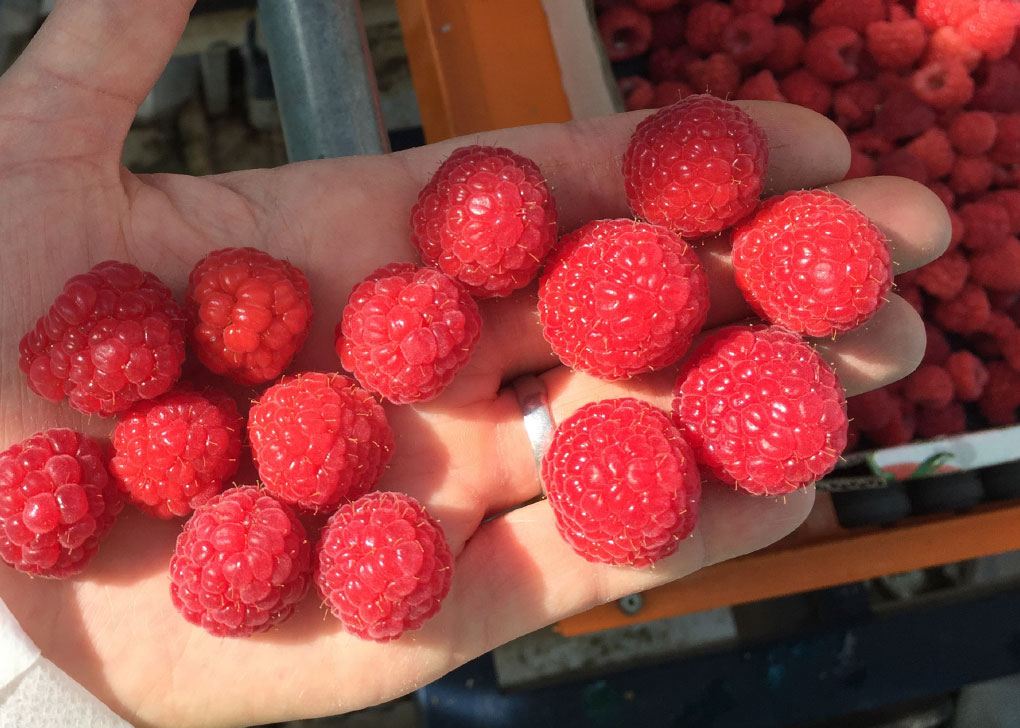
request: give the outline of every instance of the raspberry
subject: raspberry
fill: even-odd
[[[764,100],[782,102],[786,100],[780,91],[778,84],[771,71],[764,70],[748,78],[738,89],[736,95],[737,99],[758,100]]]
[[[982,59],[982,54],[963,39],[954,27],[941,27],[934,32],[929,40],[926,57],[926,62],[945,61],[958,61],[969,71],[975,71]]]
[[[1009,237],[1005,243],[995,248],[979,251],[971,255],[970,261],[971,277],[974,282],[994,291],[1015,291],[1020,290],[1020,241],[1015,237]]]
[[[844,179],[853,179],[873,176],[875,174],[876,166],[874,161],[867,155],[851,147],[851,160],[850,165]]]
[[[353,289],[336,330],[336,350],[345,369],[353,373],[362,386],[398,404],[425,401],[438,395],[467,362],[480,334],[481,320],[477,305],[462,284],[440,272],[399,262],[379,269]]]
[[[847,409],[849,417],[864,431],[868,432],[882,428],[888,424],[898,406],[896,399],[888,388],[878,388],[862,394],[847,398]]]
[[[986,368],[980,359],[969,351],[961,350],[950,354],[945,363],[945,367],[953,381],[955,399],[964,402],[973,402],[979,399],[988,381],[989,376]]]
[[[732,20],[734,13],[731,6],[722,2],[706,1],[692,7],[688,15],[685,35],[688,46],[701,53],[710,53],[719,49],[723,32]]]
[[[651,16],[652,34],[650,45],[651,49],[666,49],[677,48],[685,44],[684,32],[685,28],[686,10],[679,8],[673,7],[664,11],[658,12]]]
[[[955,149],[962,154],[970,156],[980,155],[988,151],[994,145],[997,129],[996,122],[991,113],[980,111],[965,111],[954,117],[949,126],[949,137]]]
[[[1001,116],[997,119],[997,137],[989,155],[992,161],[1001,164],[1020,164],[1020,112]]]
[[[938,110],[962,106],[970,100],[974,92],[974,83],[969,73],[962,63],[951,60],[939,60],[931,62],[917,70],[911,77],[911,87],[915,94],[922,100]]]
[[[971,14],[956,27],[962,39],[981,52],[989,59],[1000,59],[1008,54],[1015,40],[1017,24],[1020,20],[1013,6],[1014,0],[979,0],[977,12]]]
[[[869,23],[885,20],[886,14],[884,0],[822,0],[821,4],[811,13],[810,20],[813,26],[824,28],[845,26],[863,34]]]
[[[762,191],[768,159],[768,144],[764,132],[748,115],[736,106],[707,95],[693,95],[650,115],[638,125],[623,158],[623,171],[628,202],[637,215],[653,223],[665,225],[683,236],[701,237],[727,228],[753,210]]]
[[[669,105],[694,93],[692,88],[688,84],[680,82],[664,81],[655,86],[652,107],[659,108]]]
[[[755,310],[769,321],[809,336],[826,336],[856,328],[873,315],[883,303],[892,283],[892,265],[886,238],[860,211],[834,194],[820,190],[791,192],[766,201],[752,218],[735,228],[733,238],[733,264],[737,283]]]
[[[741,76],[739,67],[730,55],[723,53],[714,53],[705,60],[698,59],[690,62],[687,66],[686,73],[692,87],[700,93],[708,93],[721,98],[729,98],[735,93],[739,85]]]
[[[806,107],[820,114],[827,114],[832,102],[832,93],[828,85],[823,82],[806,70],[800,69],[794,71],[781,80],[780,89],[782,93],[790,103]]]
[[[312,320],[312,308],[308,280],[298,268],[254,248],[227,248],[212,252],[200,261],[191,272],[186,300],[191,316],[191,342],[200,361],[212,372],[226,376],[241,384],[256,385],[276,379],[287,367],[306,339]]]
[[[655,91],[651,83],[646,79],[640,76],[627,76],[617,80],[618,89],[624,100],[624,109],[629,111],[653,107]],[[480,208],[478,212],[492,212],[487,208]]]
[[[414,499],[401,493],[376,492],[343,506],[329,519],[318,545],[314,579],[320,594],[346,631],[360,638],[382,642],[398,638],[406,631],[415,630],[437,613],[450,588],[453,568],[453,557],[440,524]]]
[[[89,272],[69,279],[47,312],[20,341],[20,369],[27,376],[29,389],[47,400],[58,403],[66,397],[72,407],[83,413],[107,416],[126,410],[137,401],[158,396],[171,388],[180,376],[185,354],[185,316],[169,289],[155,276],[126,263],[107,261],[95,265]]]
[[[1016,372],[1020,372],[1020,331],[1015,331],[999,341],[1002,356],[1008,365]]]
[[[874,131],[889,140],[898,140],[916,137],[926,131],[934,125],[936,120],[933,109],[910,92],[902,91],[891,91],[876,112]]]
[[[645,53],[649,48],[652,37],[652,25],[648,15],[632,7],[624,5],[616,5],[606,9],[597,19],[598,28],[609,60],[615,62],[626,60]]]
[[[660,83],[664,81],[682,81],[685,77],[687,64],[699,57],[685,47],[676,50],[665,47],[657,49],[650,54],[648,63],[649,69],[649,77],[653,83]],[[630,80],[640,78],[639,76],[630,76]]]
[[[890,153],[894,148],[893,144],[890,140],[879,134],[873,129],[868,129],[854,133],[849,137],[849,141],[852,148],[872,156],[881,156]]]
[[[985,64],[981,68],[983,78],[980,81],[973,97],[972,108],[990,111],[1007,113],[1020,111],[1020,66],[1016,61],[1004,59]]]
[[[921,184],[927,185],[929,181],[927,166],[923,161],[907,149],[900,148],[880,158],[877,163],[876,171],[880,175],[898,176],[913,180]]]
[[[723,30],[720,42],[721,49],[729,53],[738,64],[743,65],[754,64],[766,58],[776,48],[776,36],[775,25],[771,16],[758,12],[751,12],[737,15]]]
[[[411,241],[421,254],[425,264],[436,268],[464,284],[472,295],[479,297],[504,296],[530,283],[536,275],[543,259],[557,239],[557,214],[555,201],[540,170],[534,162],[507,149],[495,147],[469,146],[455,150],[421,191],[411,213]],[[652,101],[649,87],[647,103]]]
[[[929,188],[943,203],[947,210],[947,212],[951,212],[955,204],[955,194],[946,184],[939,182],[930,184]]]
[[[983,157],[958,156],[956,160],[950,177],[949,184],[952,190],[959,195],[975,195],[985,191],[991,186],[996,166],[990,161]]]
[[[961,292],[967,280],[969,272],[969,263],[963,254],[955,252],[948,252],[917,270],[916,284],[930,295],[943,299],[953,299]]]
[[[1016,189],[1001,189],[990,193],[983,201],[989,201],[997,203],[1003,207],[1006,211],[1009,219],[1009,234],[1014,235],[1020,234],[1020,190]]]
[[[924,316],[924,298],[919,288],[914,284],[909,286],[905,286],[899,290],[899,295],[913,307],[917,312],[919,316]]]
[[[557,428],[541,466],[541,476],[559,533],[578,554],[589,561],[644,568],[675,552],[680,541],[690,535],[696,525],[701,486],[693,452],[665,413],[645,402],[627,398],[588,403],[563,422]]]
[[[705,341],[690,359],[677,380],[673,403],[675,421],[694,449],[696,458],[724,482],[733,483],[753,494],[770,495],[786,493],[814,482],[833,468],[846,444],[847,420],[844,392],[835,374],[811,346],[794,333],[776,326],[732,327],[725,328]]]
[[[68,429],[51,429],[36,434],[0,453],[0,560],[20,571],[36,576],[64,578],[81,573],[95,554],[102,539],[109,533],[115,518],[123,506],[122,498],[108,473],[102,446],[91,438]]]
[[[170,563],[171,597],[175,606],[188,622],[202,627],[215,636],[240,637],[267,630],[288,618],[307,592],[310,582],[311,551],[304,528],[291,509],[258,488],[246,486],[225,491],[197,509],[177,539],[175,551]]]
[[[344,500],[352,500],[370,491],[381,475],[392,453],[393,436],[382,407],[352,380],[341,375],[312,372],[284,378],[265,392],[250,410],[249,431],[253,457],[268,491],[285,502],[313,511],[324,509],[328,511]]]
[[[882,90],[875,82],[858,80],[846,84],[837,89],[833,96],[833,108],[838,124],[844,129],[856,128],[867,126],[873,119],[876,107],[880,104],[883,96]]]
[[[783,12],[785,4],[785,0],[732,0],[733,6],[737,13],[760,12],[772,17],[778,16]]]
[[[764,67],[776,73],[783,73],[793,70],[800,64],[804,46],[806,42],[802,33],[797,27],[786,24],[777,24],[775,31],[776,44],[774,49],[763,61]]]
[[[925,321],[924,325],[926,336],[926,347],[922,362],[939,365],[945,364],[950,356],[951,348],[945,335],[940,329],[930,322]]]
[[[966,412],[963,405],[957,402],[951,402],[943,407],[936,408],[926,407],[919,408],[917,414],[917,436],[923,439],[930,439],[942,436],[958,434],[966,431]]]
[[[983,289],[972,283],[966,283],[958,296],[950,300],[944,300],[937,302],[933,308],[932,314],[935,322],[943,329],[949,332],[964,334],[975,333],[981,331],[990,314],[990,305]]]
[[[935,408],[947,406],[953,400],[953,381],[946,369],[940,366],[932,364],[922,364],[912,373],[904,379],[903,390],[904,398],[918,405]]]
[[[238,468],[244,422],[233,400],[226,394],[216,390],[198,392],[185,388],[176,388],[156,399],[139,403],[122,415],[112,435],[113,453],[109,467],[115,481],[129,501],[151,516],[165,519],[186,515],[219,493]]]
[[[884,427],[868,432],[868,437],[877,445],[881,447],[889,447],[910,442],[914,437],[917,422],[916,417],[916,408],[914,404],[902,398],[897,398],[898,407],[894,409],[891,419]]]
[[[986,199],[964,205],[959,208],[958,212],[965,227],[963,245],[973,250],[995,248],[1005,243],[1009,237],[1010,222],[1009,214],[1003,206],[991,199]]]
[[[821,80],[828,82],[842,82],[854,79],[858,73],[858,58],[863,44],[860,36],[848,27],[824,27],[809,38],[803,52],[804,67]]]
[[[979,401],[979,408],[982,414],[992,426],[997,426],[1013,424],[1017,421],[1016,411],[1020,404],[1020,378],[1006,363],[999,361],[993,361],[988,364],[989,379]]]
[[[563,237],[541,277],[538,307],[545,337],[564,364],[605,379],[621,379],[673,364],[687,349],[706,319],[709,304],[707,279],[694,252],[686,243],[663,227],[629,220],[595,221]]]
[[[1005,312],[1010,312],[1020,301],[1020,290],[988,290],[987,292],[991,306],[994,311]]]
[[[984,334],[994,339],[1001,340],[1010,336],[1017,330],[1017,326],[1010,315],[996,311],[992,311],[987,318],[979,330],[981,334]]]
[[[915,19],[893,21],[875,21],[868,24],[865,31],[865,43],[868,51],[880,67],[896,69],[912,67],[925,50],[928,40],[924,25]]]
[[[944,130],[937,127],[932,127],[907,144],[906,149],[915,156],[922,161],[929,176],[933,179],[939,179],[951,173],[956,157],[951,145],[949,137]]]
[[[933,30],[943,26],[955,26],[959,24],[977,8],[977,0],[917,0],[915,15],[928,29]]]

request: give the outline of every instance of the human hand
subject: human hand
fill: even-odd
[[[541,374],[557,422],[588,401],[623,395],[642,397],[668,408],[673,370],[612,384],[558,367],[540,333],[533,287],[508,299],[482,301],[483,334],[471,361],[442,396],[424,405],[386,408],[397,439],[392,463],[378,487],[412,493],[441,521],[457,559],[452,590],[435,619],[394,643],[376,644],[352,638],[309,597],[286,624],[252,639],[217,639],[184,621],[169,602],[168,561],[181,523],[156,521],[127,508],[84,575],[67,581],[37,580],[0,566],[0,595],[45,655],[120,714],[135,723],[171,725],[244,724],[349,711],[406,693],[505,641],[585,609],[680,577],[707,565],[764,547],[796,528],[814,502],[810,488],[781,498],[755,498],[709,483],[704,490],[701,520],[692,537],[653,569],[636,570],[592,564],[575,555],[556,533],[550,508],[541,501],[486,520],[541,493],[537,473],[515,396],[504,384],[523,374]],[[113,421],[84,417],[31,395],[17,366],[17,343],[68,278],[107,258],[124,260],[156,273],[179,293],[193,264],[212,249],[249,244],[291,261],[309,274],[317,320],[295,368],[337,370],[332,330],[352,286],[381,264],[417,258],[408,241],[407,218],[418,191],[445,156],[462,142],[507,146],[539,163],[556,194],[564,232],[594,218],[628,216],[618,163],[640,114],[496,132],[392,155],[314,162],[206,178],[132,175],[119,166],[121,146],[137,107],[164,65],[188,17],[193,0],[62,0],[17,65],[0,80],[0,234],[5,254],[0,281],[0,446],[5,447],[40,429],[62,425],[108,437]],[[850,152],[839,130],[817,114],[791,106],[763,102],[742,104],[766,130],[772,148],[768,192],[835,183],[846,171]],[[941,203],[920,185],[901,179],[875,178],[831,184],[830,189],[856,203],[890,238],[899,273],[934,259],[948,244],[949,222]],[[852,395],[894,381],[914,369],[924,349],[923,325],[908,304],[895,296],[864,328],[818,345]],[[697,246],[713,289],[709,328],[744,318],[749,312],[733,282],[725,239]]]

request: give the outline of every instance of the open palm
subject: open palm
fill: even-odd
[[[712,484],[705,488],[702,523],[674,556],[645,571],[588,564],[558,538],[547,503],[535,503],[489,519],[540,494],[536,468],[514,396],[502,386],[523,373],[543,376],[557,421],[588,401],[627,394],[667,405],[673,374],[668,371],[623,383],[607,384],[557,366],[538,328],[533,288],[505,300],[482,302],[484,330],[472,360],[443,396],[423,406],[387,407],[396,438],[395,455],[379,487],[412,493],[442,522],[457,558],[452,590],[437,618],[396,642],[380,645],[348,637],[311,595],[290,621],[269,633],[247,640],[216,639],[183,621],[169,602],[167,565],[180,522],[157,522],[127,508],[90,567],[78,578],[62,582],[34,579],[0,566],[0,595],[45,655],[123,716],[138,723],[183,725],[257,722],[348,711],[406,693],[509,639],[603,602],[683,576],[703,566],[760,548],[790,532],[805,518],[814,497],[809,488],[782,499],[752,498]],[[63,424],[107,437],[113,425],[40,400],[27,390],[16,363],[18,340],[48,305],[65,279],[111,257],[156,272],[179,293],[195,261],[218,247],[252,245],[289,260],[309,273],[317,319],[296,368],[336,370],[331,332],[351,287],[374,268],[394,260],[415,260],[406,229],[409,211],[419,189],[456,142],[385,156],[315,162],[207,178],[132,175],[119,166],[120,148],[138,105],[162,69],[188,17],[192,0],[63,0],[16,66],[0,80],[0,393],[0,446],[5,447],[40,429]],[[811,112],[782,104],[748,103],[745,108],[764,126],[772,147],[769,192],[822,184],[857,203],[888,234],[902,272],[939,255],[948,241],[948,220],[937,198],[915,183],[887,177],[839,183],[850,158],[845,140],[835,126]],[[637,117],[625,115],[584,122],[496,132],[465,141],[504,145],[535,160],[546,174],[559,203],[563,230],[600,217],[627,216],[618,161]],[[923,327],[909,305],[894,297],[865,328],[819,346],[852,394],[891,382],[914,369],[924,347]],[[699,247],[713,290],[710,326],[749,315],[734,286],[724,239]]]

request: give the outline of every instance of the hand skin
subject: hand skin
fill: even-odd
[[[515,399],[502,385],[523,373],[542,373],[557,422],[588,401],[614,396],[639,396],[667,408],[674,374],[667,371],[621,383],[605,383],[559,367],[539,333],[533,287],[506,300],[483,301],[484,332],[475,354],[447,392],[427,405],[387,408],[396,436],[395,456],[379,487],[412,493],[442,522],[457,558],[452,590],[438,616],[419,631],[382,646],[348,637],[311,594],[290,621],[270,633],[247,640],[216,639],[183,621],[168,600],[168,561],[180,522],[156,522],[128,507],[88,570],[68,581],[33,579],[0,565],[0,595],[45,655],[126,719],[141,725],[236,725],[347,712],[405,694],[499,644],[579,611],[684,576],[702,567],[764,547],[795,529],[811,509],[812,488],[781,498],[756,498],[706,483],[702,522],[675,555],[644,571],[590,564],[575,555],[556,534],[548,504],[540,501],[484,521],[541,493]],[[113,421],[83,417],[31,395],[17,367],[19,341],[67,280],[103,259],[121,259],[157,273],[179,293],[193,264],[209,250],[249,244],[290,260],[310,275],[317,319],[297,368],[337,370],[331,332],[352,285],[380,265],[416,257],[408,241],[407,218],[418,190],[452,148],[467,143],[502,144],[535,160],[547,175],[558,201],[564,232],[594,218],[628,216],[618,165],[630,133],[643,112],[562,125],[546,125],[489,133],[386,156],[323,161],[203,178],[168,175],[135,176],[119,166],[121,146],[137,107],[158,76],[184,26],[193,0],[62,0],[26,52],[0,82],[0,291],[0,446],[6,447],[45,427],[70,426],[108,437]],[[764,127],[771,144],[768,192],[823,185],[859,205],[889,236],[900,273],[937,257],[947,245],[950,225],[941,203],[924,187],[900,178],[877,178],[839,182],[849,165],[849,147],[836,126],[812,112],[780,103],[741,103]],[[852,395],[906,376],[919,362],[926,341],[920,319],[903,300],[894,296],[864,328],[818,345]],[[733,283],[724,239],[698,246],[712,286],[711,327],[750,315]]]

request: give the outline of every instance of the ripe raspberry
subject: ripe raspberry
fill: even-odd
[[[464,284],[472,295],[479,297],[504,296],[530,283],[557,237],[557,214],[555,202],[540,170],[534,162],[507,149],[495,147],[468,146],[458,149],[443,163],[420,193],[411,214],[411,241],[421,254],[425,264],[437,268]]]
[[[1009,237],[1005,243],[995,248],[979,251],[971,255],[970,262],[971,278],[976,283],[994,291],[1015,291],[1020,290],[1020,241],[1015,237]]]
[[[706,320],[709,302],[707,279],[693,250],[677,236],[662,227],[630,220],[605,220],[592,222],[565,236],[551,258],[540,281],[538,308],[545,338],[565,365],[605,379],[619,379],[671,365],[684,353]]]
[[[999,164],[1015,165],[1020,163],[1020,112],[1001,116],[997,119],[997,137],[989,155],[991,160]]]
[[[765,201],[754,216],[734,228],[732,260],[737,283],[754,309],[768,321],[810,336],[826,336],[856,328],[873,315],[884,302],[892,284],[892,263],[886,238],[869,219],[852,205],[832,193],[821,190],[794,191]]]
[[[1016,372],[1020,372],[1020,331],[1015,331],[999,340],[999,344],[1002,356],[1008,365]]]
[[[989,376],[986,368],[980,359],[968,350],[961,350],[952,353],[945,362],[945,367],[953,381],[955,398],[962,402],[973,402],[979,399],[988,381]]]
[[[686,10],[678,7],[673,7],[650,16],[652,27],[652,36],[650,44],[651,49],[668,49],[677,48],[685,45],[684,32],[685,28]]]
[[[925,407],[920,407],[917,412],[917,436],[922,439],[932,439],[937,437],[962,433],[966,431],[966,412],[964,406],[957,402],[951,402],[945,406],[937,408]]]
[[[919,98],[936,109],[945,109],[963,106],[970,100],[974,92],[974,83],[968,71],[961,62],[950,60],[940,60],[931,62],[914,72],[911,78],[911,88]]]
[[[915,19],[892,21],[875,21],[868,24],[865,31],[865,43],[868,51],[880,67],[893,69],[910,68],[921,56],[927,45],[927,34],[922,23]]]
[[[342,506],[329,520],[318,545],[314,578],[320,594],[347,631],[361,638],[382,642],[398,638],[406,631],[415,630],[437,613],[450,588],[453,568],[453,557],[440,524],[414,499],[401,493],[376,492]]]
[[[721,50],[729,53],[736,62],[741,65],[753,64],[763,60],[775,49],[776,43],[775,25],[771,16],[758,12],[750,12],[737,15],[723,30],[720,43]]]
[[[975,71],[982,59],[982,53],[974,48],[962,38],[955,28],[946,26],[938,29],[930,37],[925,57],[926,62],[947,61],[958,61],[969,71]]]
[[[797,335],[779,327],[734,327],[722,330],[705,341],[688,362],[675,384],[673,406],[675,422],[695,451],[696,458],[724,482],[733,483],[751,493],[763,495],[783,494],[807,485],[831,471],[846,444],[847,422],[845,397],[836,375],[813,349]]]
[[[987,296],[982,288],[972,283],[966,283],[957,297],[950,300],[943,300],[936,303],[932,310],[934,322],[947,332],[969,334],[981,331],[991,312]]]
[[[969,272],[969,265],[965,256],[957,252],[947,252],[935,260],[918,269],[916,279],[917,285],[930,295],[943,299],[953,299],[960,293],[966,283]]]
[[[880,86],[872,81],[857,80],[849,82],[836,90],[833,96],[833,108],[838,124],[844,129],[859,128],[871,123],[876,109],[879,105],[884,95]]]
[[[951,352],[951,348],[945,335],[940,329],[930,322],[925,321],[924,325],[926,336],[926,347],[922,362],[939,365],[945,364],[950,356]]]
[[[779,85],[771,71],[764,70],[746,79],[737,90],[735,98],[751,100],[764,100],[782,102],[786,100],[779,89]]]
[[[736,63],[730,55],[723,53],[714,53],[706,59],[697,59],[688,63],[686,70],[687,78],[694,89],[700,93],[706,93],[721,98],[729,98],[735,93],[739,85],[741,77],[740,70]]]
[[[1015,60],[1004,59],[984,64],[979,70],[983,78],[979,77],[979,82],[972,101],[972,108],[996,112],[1010,113],[1020,111],[1020,66]]]
[[[785,4],[785,0],[733,0],[732,3],[734,10],[739,13],[760,12],[772,17],[778,16],[783,12]]]
[[[228,489],[197,509],[177,539],[175,551],[170,563],[171,597],[175,606],[188,622],[201,627],[216,636],[242,637],[265,631],[290,617],[296,604],[304,598],[310,584],[311,549],[304,528],[291,509],[255,486]]]
[[[937,127],[932,127],[908,143],[905,149],[922,161],[930,178],[939,179],[951,173],[956,157],[948,136],[945,131]]]
[[[910,92],[895,91],[889,93],[876,112],[874,131],[885,138],[893,141],[915,137],[926,131],[934,125],[936,120],[933,109]]]
[[[879,388],[862,394],[847,398],[847,409],[850,419],[858,425],[863,431],[868,432],[882,428],[888,424],[898,406],[896,399],[888,388]]]
[[[1016,37],[1016,31],[1020,18],[1016,13],[1015,0],[978,0],[977,12],[973,13],[956,26],[962,39],[978,50],[984,53],[986,58],[996,60],[1004,57],[1009,53]]]
[[[353,289],[336,330],[336,350],[345,369],[353,373],[362,386],[398,404],[425,401],[438,395],[467,362],[480,334],[481,318],[476,304],[464,287],[452,278],[435,270],[397,263],[378,269]]]
[[[691,96],[644,119],[638,126],[623,157],[623,171],[628,202],[637,215],[653,223],[665,225],[683,236],[704,236],[727,228],[753,210],[762,191],[768,159],[768,143],[763,131],[748,115],[736,106],[706,95]]]
[[[914,437],[916,429],[916,408],[914,404],[898,396],[897,401],[898,406],[894,410],[889,422],[884,427],[867,432],[868,437],[879,447],[889,447],[910,442]]]
[[[780,81],[780,90],[789,102],[797,105],[803,106],[823,115],[827,114],[832,103],[833,97],[830,87],[808,71],[803,69],[798,69],[789,74]]]
[[[930,184],[929,188],[940,200],[947,209],[950,213],[955,205],[955,194],[946,184],[939,182]]]
[[[245,385],[257,385],[276,379],[287,367],[306,339],[312,320],[312,307],[307,278],[298,268],[254,248],[227,248],[212,252],[200,261],[191,272],[186,300],[191,316],[191,342],[200,361],[211,371]]]
[[[995,171],[995,165],[985,157],[957,156],[949,181],[950,188],[958,195],[976,195],[984,192],[991,186]]]
[[[1020,379],[1015,371],[1004,362],[994,361],[988,364],[989,379],[979,401],[979,409],[990,425],[997,426],[1013,424],[1017,421],[1016,411],[1020,404]]]
[[[652,107],[657,108],[667,106],[693,94],[693,90],[688,84],[680,82],[664,81],[655,86]]]
[[[965,227],[963,245],[973,250],[996,248],[1004,244],[1009,238],[1010,221],[1009,214],[1004,207],[992,198],[984,198],[977,202],[966,204],[959,208],[958,212]]]
[[[70,405],[80,412],[107,416],[126,410],[137,401],[158,396],[171,388],[180,376],[185,354],[184,332],[185,316],[169,289],[155,276],[126,263],[106,261],[95,266],[87,273],[70,278],[47,312],[20,341],[20,369],[27,376],[29,389],[48,400],[58,402],[67,397]]]
[[[997,203],[1005,209],[1008,215],[1010,223],[1009,228],[1009,234],[1014,235],[1020,234],[1020,189],[1001,189],[990,193],[987,199]]]
[[[858,58],[863,45],[860,35],[849,28],[840,26],[822,28],[808,39],[803,54],[805,68],[821,80],[828,82],[841,82],[853,80],[858,75]]]
[[[919,288],[915,285],[903,286],[897,293],[915,309],[919,316],[924,316],[924,298]]]
[[[913,180],[926,186],[929,181],[928,169],[923,161],[907,149],[900,148],[880,158],[877,162],[876,172],[880,175],[897,176]]]
[[[890,153],[894,148],[893,143],[887,138],[877,133],[874,128],[859,131],[849,136],[849,140],[851,147],[871,156],[881,156]]]
[[[698,58],[690,49],[683,47],[675,50],[667,47],[657,49],[650,54],[648,62],[648,76],[653,83],[660,83],[664,81],[681,81],[685,79],[687,65]],[[638,75],[628,78],[640,78]]]
[[[393,445],[393,436],[382,407],[350,378],[335,374],[311,372],[285,378],[267,390],[250,410],[249,431],[253,457],[268,491],[285,502],[310,510],[332,510],[339,502],[356,499],[373,488],[389,460]]]
[[[886,10],[883,0],[822,0],[821,4],[813,11],[810,17],[812,25],[822,28],[841,26],[848,27],[862,34],[869,23],[885,20],[886,16]]]
[[[970,156],[976,156],[987,152],[995,142],[997,128],[995,119],[991,113],[980,111],[965,111],[954,117],[948,128],[949,136],[954,148],[962,154]]]
[[[712,53],[720,48],[722,33],[732,20],[734,13],[730,5],[709,0],[692,7],[688,15],[685,35],[688,46],[701,53]]]
[[[219,493],[238,468],[244,422],[232,398],[216,389],[198,392],[185,388],[176,388],[156,399],[139,403],[122,415],[112,435],[113,453],[109,467],[115,481],[130,502],[151,516],[165,519],[186,515]]]
[[[652,25],[648,15],[633,7],[625,5],[614,5],[601,13],[596,22],[609,60],[613,62],[623,61],[645,53],[650,46],[652,35]]]
[[[542,462],[541,475],[559,533],[578,554],[589,561],[644,568],[675,552],[680,541],[690,535],[696,525],[701,486],[693,452],[664,412],[645,402],[627,398],[588,403],[559,425]]]
[[[654,107],[655,89],[648,80],[640,76],[628,76],[617,79],[617,87],[624,101],[625,110],[629,111]],[[487,208],[483,211],[491,212]],[[454,263],[459,262],[454,259]]]
[[[100,541],[109,533],[115,518],[123,506],[122,498],[108,473],[102,446],[89,437],[67,429],[51,429],[36,434],[0,453],[0,560],[20,571],[36,576],[63,578],[73,576],[83,571],[98,549]]]
[[[922,364],[912,373],[904,379],[903,390],[904,398],[918,405],[935,408],[944,407],[952,401],[954,391],[952,379],[946,369],[940,366],[931,364]]]
[[[872,158],[852,147],[851,148],[851,160],[850,165],[844,179],[853,179],[873,176],[877,166]]]
[[[954,26],[958,25],[977,8],[977,0],[917,0],[915,15],[928,29],[933,30],[943,26]]]
[[[785,24],[777,24],[775,32],[776,38],[776,44],[774,50],[764,59],[763,64],[765,68],[775,73],[783,73],[793,70],[800,64],[804,46],[806,42],[802,33],[796,26]]]

